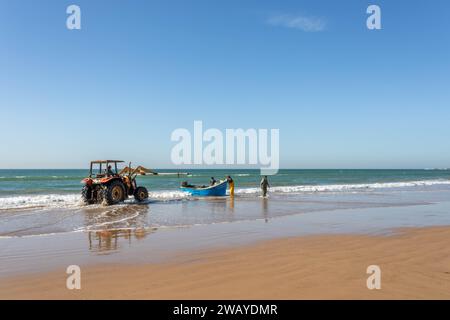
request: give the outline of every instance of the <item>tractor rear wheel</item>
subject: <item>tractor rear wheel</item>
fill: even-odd
[[[112,205],[116,204],[125,200],[125,189],[122,182],[117,180],[112,182],[106,186],[104,188],[102,197],[104,202],[108,205]]]
[[[86,185],[86,186],[83,187],[81,193],[82,202],[85,204],[91,204],[92,198],[92,188]]]
[[[147,199],[148,197],[148,190],[144,187],[137,187],[134,193],[134,197],[136,201],[141,202]]]

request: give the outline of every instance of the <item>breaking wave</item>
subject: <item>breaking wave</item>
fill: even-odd
[[[440,185],[450,185],[450,180],[423,180],[421,181],[395,182],[378,183],[356,184],[346,184],[324,185],[309,185],[287,186],[277,186],[270,189],[271,192],[288,193],[300,193],[323,192],[335,192],[358,191],[381,189],[401,188]],[[259,188],[248,188],[236,190],[236,193],[246,194],[259,192]]]
[[[159,200],[177,200],[186,199],[190,197],[187,193],[181,191],[173,190],[168,190],[164,191],[159,191],[149,192],[149,197],[150,199]]]
[[[361,192],[373,190],[415,187],[424,187],[436,185],[450,185],[450,180],[422,180],[420,181],[398,182],[355,184],[310,185],[278,186],[272,187],[269,191],[282,194],[297,193],[338,192]],[[78,194],[55,194],[33,195],[27,195],[4,197],[0,197],[0,211],[11,209],[44,208],[72,208],[81,206],[80,195]],[[188,199],[191,198],[188,194],[177,190],[158,190],[149,192],[150,201],[167,201]],[[234,193],[244,195],[259,194],[260,188],[237,188]]]
[[[47,194],[45,195],[36,195],[5,197],[0,198],[0,210],[9,209],[27,208],[46,207],[53,207],[57,208],[64,207],[71,207],[80,205],[80,194],[68,194],[64,195],[54,194]]]

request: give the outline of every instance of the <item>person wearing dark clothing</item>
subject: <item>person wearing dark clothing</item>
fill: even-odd
[[[265,197],[267,196],[267,192],[269,187],[270,189],[270,184],[269,184],[267,176],[264,176],[260,183],[261,190],[262,192],[262,196]]]
[[[214,177],[211,177],[210,184],[210,186],[214,186],[216,183],[217,182]]]
[[[112,169],[111,165],[108,165],[107,170],[107,175],[110,176],[114,175],[114,173]]]

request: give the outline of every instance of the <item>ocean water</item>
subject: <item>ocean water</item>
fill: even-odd
[[[87,170],[0,170],[0,238],[45,235],[72,232],[100,232],[106,230],[152,230],[244,221],[262,220],[266,221],[285,216],[337,210],[392,207],[418,205],[450,201],[450,170],[280,170],[277,175],[268,178],[271,185],[268,199],[262,199],[260,195],[259,184],[261,178],[259,170],[189,170],[189,176],[164,175],[158,176],[141,176],[137,178],[139,184],[147,187],[149,191],[149,200],[143,203],[136,203],[132,198],[122,204],[111,206],[94,205],[86,206],[80,202],[81,181],[87,174]],[[218,180],[230,174],[236,183],[235,197],[209,198],[194,198],[180,191],[179,186],[183,180],[195,184],[207,184],[212,175]],[[432,221],[447,223],[450,213],[441,212]],[[414,222],[418,225],[426,225],[430,218],[425,214]],[[174,170],[155,170],[159,172],[178,172]]]
[[[381,189],[450,184],[450,170],[280,170],[277,175],[269,177],[272,193],[286,194],[293,193],[305,193],[354,192]],[[13,209],[40,206],[68,206],[78,203],[80,191],[82,187],[81,180],[88,175],[88,170],[70,169],[46,169],[8,170],[0,169],[0,209]],[[150,175],[138,177],[138,184],[147,187],[150,193],[150,199],[161,200],[173,200],[187,198],[187,195],[179,191],[179,187],[182,181],[188,181],[193,184],[208,184],[210,177],[214,177],[218,180],[224,178],[228,175],[232,176],[236,185],[236,196],[257,195],[259,191],[259,183],[261,178],[259,170],[185,170],[181,172],[190,172],[188,176],[165,175],[157,176]],[[157,170],[155,171],[175,173],[177,170]]]

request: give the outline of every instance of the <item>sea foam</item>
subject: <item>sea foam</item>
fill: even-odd
[[[28,195],[8,197],[4,197],[0,198],[0,210],[9,209],[25,208],[42,207],[71,207],[76,206],[80,204],[80,194],[68,194],[64,195],[56,194],[47,194],[45,195]]]
[[[300,193],[323,192],[334,192],[357,191],[361,191],[375,189],[383,189],[398,188],[443,185],[450,185],[450,180],[423,180],[419,181],[392,182],[363,184],[343,184],[321,185],[307,185],[285,186],[277,186],[270,188],[270,192],[289,193]],[[237,193],[247,194],[260,192],[260,188],[244,188],[234,191]]]
[[[280,186],[274,186],[269,191],[282,194],[297,193],[356,192],[361,192],[373,190],[400,188],[420,187],[424,187],[436,185],[450,185],[450,180],[422,180],[418,181],[392,182],[379,183],[353,184],[308,185]],[[80,194],[45,194],[43,195],[26,195],[6,197],[0,197],[0,210],[15,209],[24,209],[37,207],[48,208],[70,208],[79,207],[81,204]],[[149,200],[167,201],[188,199],[192,197],[184,192],[177,190],[156,190],[149,192]],[[238,188],[234,191],[237,195],[242,194],[250,195],[260,193],[260,189],[256,187]]]

